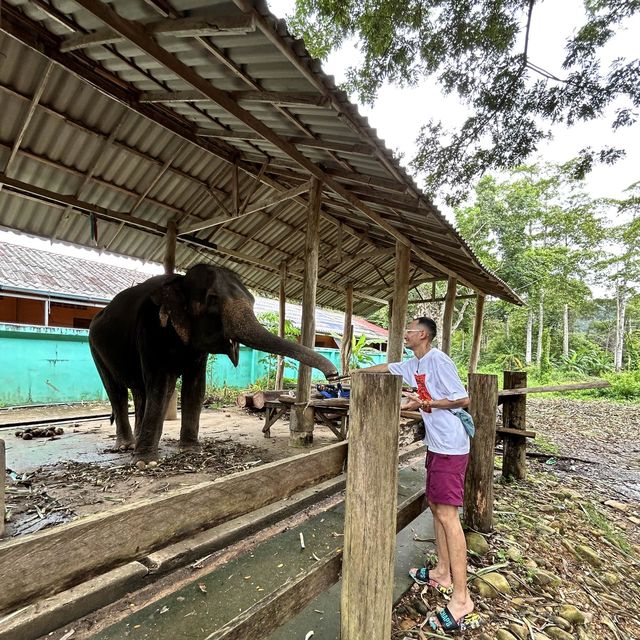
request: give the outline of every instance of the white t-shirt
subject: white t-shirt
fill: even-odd
[[[413,387],[421,388],[423,384],[433,400],[447,399],[452,401],[468,397],[468,394],[461,381],[454,363],[450,357],[437,348],[432,348],[421,358],[414,357],[403,362],[389,364],[388,368],[391,373],[402,376],[405,383]],[[425,426],[426,437],[424,441],[430,451],[443,454],[458,455],[469,453],[470,440],[460,420],[450,410],[433,408],[431,413],[421,411]]]

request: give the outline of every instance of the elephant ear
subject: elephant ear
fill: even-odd
[[[185,345],[189,344],[190,336],[190,321],[186,311],[186,302],[177,280],[171,280],[162,286],[151,295],[151,300],[160,307],[159,312],[160,323],[162,327],[166,327],[169,320],[177,334]]]

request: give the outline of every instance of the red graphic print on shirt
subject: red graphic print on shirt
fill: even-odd
[[[426,383],[426,374],[420,374],[416,373],[414,376],[416,381],[417,389],[417,394],[422,401],[432,401],[432,397],[427,388]],[[424,412],[431,412],[431,408],[427,408]]]

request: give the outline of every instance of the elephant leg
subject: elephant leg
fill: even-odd
[[[158,460],[158,448],[167,407],[178,376],[170,374],[157,374],[145,380],[145,402],[144,411],[139,430],[136,426],[137,435],[134,456],[134,462],[140,461],[149,462]]]
[[[112,374],[97,351],[92,347],[91,349],[94,360],[108,397],[112,408],[112,421],[115,420],[116,426],[116,449],[123,450],[134,448],[134,440],[128,414],[128,392],[127,387],[120,383]]]
[[[181,402],[181,418],[180,449],[195,449],[199,448],[198,442],[199,422],[206,386],[206,367],[207,357],[205,356],[193,364],[189,369],[183,372],[182,379]]]
[[[144,415],[145,403],[146,399],[144,391],[136,389],[132,389],[132,393],[134,402],[135,412],[135,421],[134,436],[137,441],[139,434]]]

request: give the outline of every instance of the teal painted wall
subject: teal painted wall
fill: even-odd
[[[4,406],[101,400],[107,400],[106,395],[89,350],[87,330],[65,328],[4,324],[0,323],[0,405]],[[229,359],[221,355],[213,357],[207,372],[207,385],[245,388],[267,374],[268,366],[266,354],[241,345],[238,368],[234,368]],[[339,353],[337,349],[319,348],[315,350],[325,356],[339,368]],[[286,360],[285,377],[295,378],[297,374],[296,361]],[[373,363],[385,362],[385,354],[381,353],[373,355]],[[313,380],[324,381],[322,373],[313,369]]]
[[[0,403],[7,406],[30,404],[106,400],[106,395],[89,351],[87,330],[78,329],[4,324],[0,323]]]

